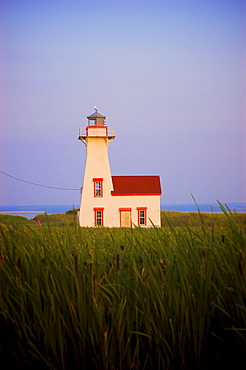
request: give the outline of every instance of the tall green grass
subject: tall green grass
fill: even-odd
[[[5,367],[47,369],[215,369],[245,363],[246,337],[246,288],[245,284],[246,264],[245,221],[239,221],[237,215],[222,207],[226,221],[221,222],[220,217],[209,226],[198,213],[199,225],[194,227],[174,227],[167,216],[167,227],[147,229],[136,228],[132,229],[78,228],[76,221],[72,227],[53,227],[49,225],[38,227],[18,225],[2,227],[0,254],[0,363]]]

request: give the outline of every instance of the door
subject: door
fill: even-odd
[[[121,211],[120,214],[120,226],[123,227],[131,227],[131,211]]]

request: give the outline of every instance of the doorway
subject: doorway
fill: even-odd
[[[130,227],[132,226],[131,217],[131,209],[120,209],[120,226],[123,227]]]

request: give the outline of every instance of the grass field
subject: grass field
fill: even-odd
[[[245,356],[246,350],[246,261],[246,214],[233,214],[224,208],[223,214],[213,214],[162,212],[162,228],[134,229],[78,228],[74,214],[42,216],[36,216],[36,222],[17,216],[0,216],[0,358],[1,368],[30,369],[220,369],[231,367],[243,370],[246,366]]]

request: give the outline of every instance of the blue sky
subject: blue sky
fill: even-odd
[[[80,188],[82,184],[85,159],[85,146],[77,140],[79,127],[87,125],[86,117],[92,113],[94,104],[98,106],[99,112],[107,116],[107,125],[116,129],[116,139],[108,146],[112,174],[160,174],[163,192],[161,204],[192,203],[191,192],[199,203],[212,203],[217,199],[225,203],[246,201],[246,109],[246,4],[244,0],[128,0],[122,1],[112,0],[58,0],[14,0],[8,1],[0,0],[1,74],[1,105],[0,170],[27,181],[51,186],[67,188]],[[0,173],[0,205],[78,204],[80,199],[79,192],[46,189],[19,182]]]

